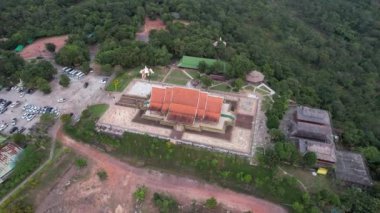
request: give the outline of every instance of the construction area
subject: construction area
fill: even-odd
[[[54,58],[54,54],[50,52],[47,50],[45,45],[48,43],[54,44],[56,48],[55,47],[55,52],[57,52],[65,45],[67,40],[68,40],[68,35],[61,35],[63,36],[48,37],[39,39],[35,41],[21,50],[20,55],[20,56],[26,60],[33,59],[40,57],[47,59],[49,59]]]
[[[109,108],[99,120],[97,124],[97,130],[113,134],[121,135],[125,131],[145,134],[170,140],[174,143],[182,143],[215,150],[223,152],[236,154],[244,156],[251,156],[256,144],[254,138],[257,131],[261,130],[257,125],[255,129],[255,123],[263,124],[259,121],[265,116],[257,116],[258,113],[264,113],[260,109],[260,96],[249,94],[224,93],[215,91],[207,92],[175,86],[163,83],[140,80],[133,80],[123,92],[120,98],[112,105]],[[169,88],[173,93],[171,98],[172,102],[167,106],[154,104],[154,99],[158,99],[164,97],[151,92],[154,90],[163,90],[159,92],[164,92],[165,88]],[[197,99],[191,102],[192,97],[187,95],[181,98],[183,91],[198,94],[204,96],[205,100]],[[170,113],[161,111],[163,106],[169,108]],[[214,108],[206,107],[208,102]],[[212,102],[206,101],[207,96]],[[153,108],[158,106],[159,110]],[[191,104],[196,104],[193,108]],[[183,109],[186,111],[178,112]]]
[[[166,25],[165,24],[161,19],[151,20],[151,19],[146,17],[144,22],[144,26],[142,28],[140,32],[136,33],[136,40],[146,42],[150,41],[149,40],[150,31],[155,30],[162,30],[166,29]]]

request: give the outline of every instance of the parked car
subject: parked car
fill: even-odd
[[[21,133],[22,133],[27,129],[25,127],[21,127],[18,132]]]
[[[11,134],[12,134],[18,130],[18,127],[12,127],[9,132]]]
[[[11,124],[13,126],[15,126],[17,122],[17,118],[13,118]]]

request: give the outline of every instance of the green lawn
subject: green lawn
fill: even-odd
[[[221,84],[213,87],[210,87],[211,90],[216,90],[225,92],[229,92],[231,91],[231,87],[226,83],[225,84]]]
[[[186,83],[191,79],[181,71],[179,70],[174,70],[168,77],[165,82],[166,83],[168,83],[180,85],[186,85]]]
[[[195,70],[190,70],[186,69],[186,72],[195,79],[196,79],[199,74],[199,72]]]
[[[108,109],[109,105],[105,104],[97,104],[95,105],[89,106],[88,109],[89,111],[93,116],[98,118],[102,116],[107,109]]]
[[[198,64],[202,61],[203,61],[208,65],[210,66],[214,64],[217,60],[213,59],[205,58],[195,57],[187,56],[183,56],[178,65],[178,67],[189,68],[194,69],[198,69]]]
[[[305,170],[301,168],[299,168],[288,166],[281,166],[284,170],[298,179],[306,186],[309,192],[317,192],[323,189],[328,190],[332,190],[329,178],[326,176],[321,175],[313,176],[312,177],[311,171]]]
[[[139,77],[139,70],[142,68],[140,67],[136,67],[138,68],[129,69],[121,72],[117,74],[117,75],[108,85],[107,84],[106,91],[119,92],[123,91],[127,86],[134,78]]]
[[[168,72],[168,68],[164,67],[159,66],[161,67],[156,67],[152,68],[154,72],[154,74],[150,76],[149,75],[150,80],[155,81],[162,81],[165,76]]]

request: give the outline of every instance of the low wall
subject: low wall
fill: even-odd
[[[97,122],[96,126],[96,131],[100,131],[108,134],[117,135],[121,136],[125,131],[128,132],[145,135],[149,135],[149,136],[158,138],[170,141],[174,140],[169,137],[150,133],[134,130],[135,129],[124,128],[109,124],[105,124]],[[222,152],[222,153],[238,155],[244,157],[251,157],[251,153],[245,153],[226,149],[218,147],[203,144],[191,141],[185,140],[180,140],[176,139],[175,142],[179,144],[184,144],[189,145],[214,151]]]

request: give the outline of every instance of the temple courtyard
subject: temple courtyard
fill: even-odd
[[[219,122],[227,117],[234,121],[223,127],[223,131],[203,130],[199,130],[192,128],[197,122],[190,124],[176,124],[176,122],[170,122],[174,125],[163,125],[163,123],[167,123],[166,118],[159,120],[146,119],[146,115],[152,112],[149,107],[144,106],[150,104],[152,92],[152,88],[176,87],[176,86],[164,83],[158,82],[139,80],[132,81],[124,91],[120,94],[115,95],[114,103],[110,105],[109,109],[102,116],[97,123],[97,130],[113,134],[120,135],[127,131],[142,134],[147,134],[152,136],[170,140],[172,143],[186,144],[218,151],[246,156],[252,156],[257,147],[262,147],[265,139],[263,133],[267,131],[262,130],[265,117],[263,112],[260,108],[262,96],[249,92],[231,93],[215,91],[199,91],[199,93],[207,94],[212,97],[216,97],[223,100],[223,107],[228,106],[228,111],[232,116],[223,114],[223,109],[220,116]],[[214,124],[219,129],[218,123],[206,122],[205,126],[211,126]]]

